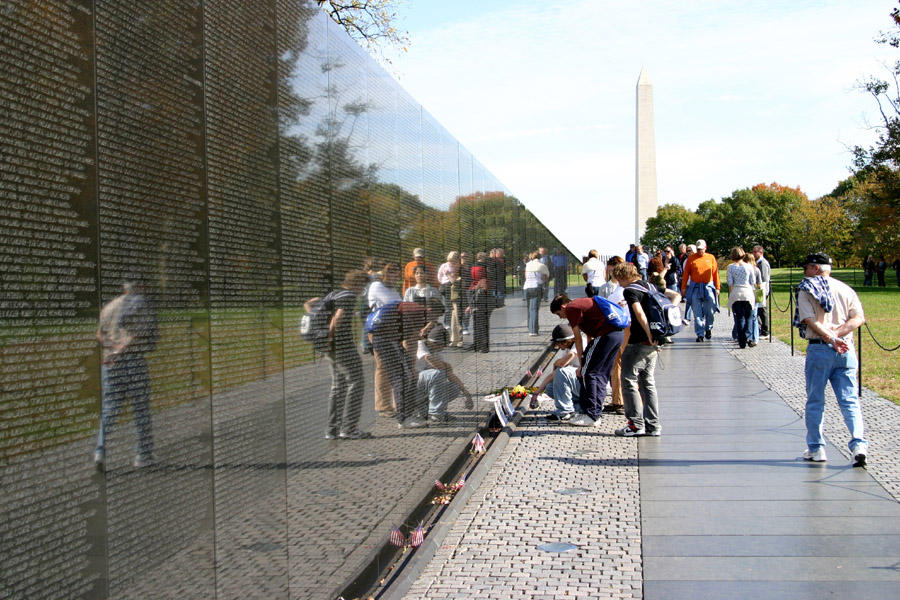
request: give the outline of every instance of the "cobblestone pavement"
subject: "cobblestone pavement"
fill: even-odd
[[[900,500],[900,407],[864,386],[861,401],[867,439],[870,445],[868,471],[872,477],[888,490],[894,498]],[[772,390],[780,396],[799,416],[803,416],[806,399],[804,367],[805,355],[798,350],[791,357],[790,346],[774,338],[771,344],[766,337],[754,348],[739,349],[736,343],[722,341],[733,355]],[[825,434],[849,461],[848,433],[839,409],[832,388],[826,387]],[[724,329],[719,331],[728,331],[732,324],[730,317],[723,315],[721,320]],[[806,345],[806,341],[798,340],[800,346]]]
[[[549,400],[523,418],[506,448],[465,508],[428,567],[407,594],[407,599],[494,598],[641,598],[641,548],[637,445],[634,439],[614,438],[613,429],[624,425],[624,417],[605,418],[599,429],[553,424],[543,418],[554,404]],[[543,552],[537,546],[555,542],[575,544],[577,549],[567,552]],[[584,492],[566,495],[559,491]]]

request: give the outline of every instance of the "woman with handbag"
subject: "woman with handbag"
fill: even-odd
[[[753,289],[760,286],[752,266],[743,261],[745,254],[742,248],[736,247],[731,250],[730,257],[733,262],[729,266],[727,272],[727,281],[729,293],[729,306],[734,316],[738,343],[740,348],[746,348],[748,344],[752,347],[757,344],[753,341],[749,341],[752,333],[750,320],[756,300]]]

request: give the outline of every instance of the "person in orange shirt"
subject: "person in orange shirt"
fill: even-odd
[[[711,339],[711,333],[714,322],[715,314],[719,309],[718,303],[720,284],[717,260],[713,255],[706,252],[707,246],[705,240],[701,239],[696,242],[697,252],[691,255],[685,264],[682,281],[682,289],[686,302],[692,308],[695,334],[697,343]]]
[[[425,259],[425,250],[422,248],[414,248],[413,255],[414,260],[407,263],[404,268],[402,289],[404,294],[407,289],[416,285],[415,270],[416,266],[423,266],[425,269],[427,284],[435,287],[439,287],[437,280],[437,272],[434,266]]]

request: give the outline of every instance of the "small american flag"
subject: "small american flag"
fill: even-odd
[[[447,486],[438,480],[435,480],[435,486],[437,489],[442,491],[447,489]]]
[[[531,368],[527,369],[525,373],[528,378],[529,376],[529,378],[533,376],[531,370],[529,369]]]
[[[424,530],[422,524],[420,523],[414,532],[410,535],[410,547],[416,548],[422,544],[424,540]]]
[[[455,489],[458,490],[462,489],[465,486],[466,480],[464,475],[455,485]]]
[[[480,434],[476,433],[472,441],[472,450],[476,453],[483,453],[485,450],[485,442]]]
[[[538,368],[537,372],[536,373],[536,377],[539,378],[542,376],[543,372],[541,368]]]
[[[401,531],[395,526],[391,530],[389,538],[389,542],[394,545],[398,547],[404,547],[406,543],[405,537]]]

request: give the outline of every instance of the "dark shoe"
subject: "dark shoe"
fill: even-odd
[[[348,430],[340,432],[339,437],[342,439],[367,439],[372,437],[372,434],[370,432],[366,432],[360,431],[358,427],[355,426]]]
[[[568,421],[572,419],[575,413],[564,413],[560,414],[554,413],[550,413],[545,417],[548,421],[555,422],[561,422]]]
[[[603,413],[616,414],[624,414],[624,406],[620,405],[607,404],[603,408]]]
[[[697,336],[696,338],[696,342],[703,342],[703,336]]]
[[[705,333],[705,338],[708,340],[710,340],[712,335],[710,329],[707,329]]]
[[[752,348],[756,346],[757,344],[756,342],[750,341],[747,345]]]

